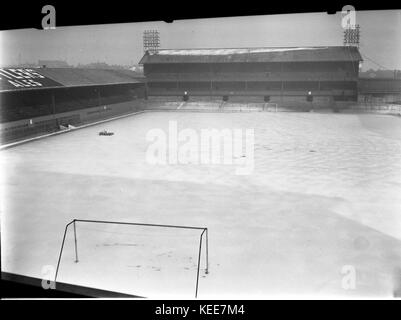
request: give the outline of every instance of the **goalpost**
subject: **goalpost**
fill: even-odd
[[[208,274],[209,272],[208,247],[208,229],[205,227],[196,227],[190,226],[172,225],[156,224],[138,223],[122,222],[110,221],[92,220],[78,219],[74,219],[65,226],[65,228],[61,247],[55,274],[54,283],[56,283],[57,277],[59,270],[62,255],[64,247],[65,240],[68,229],[73,224],[74,237],[75,255],[75,262],[78,262],[78,248],[76,227],[76,223],[80,222],[81,223],[111,224],[120,225],[126,225],[147,227],[170,228],[175,228],[193,230],[197,230],[201,231],[199,242],[199,248],[197,268],[196,282],[195,291],[195,299],[197,296],[199,283],[200,265],[203,239],[205,236],[206,256],[206,260],[205,273]]]
[[[266,102],[263,107],[264,111],[277,112],[278,110],[278,104],[276,103]]]

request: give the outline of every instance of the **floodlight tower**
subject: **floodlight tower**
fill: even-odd
[[[160,46],[160,38],[159,31],[157,30],[145,30],[143,33],[143,44],[144,52],[157,52]]]
[[[353,25],[355,26],[349,25],[345,28],[344,33],[343,45],[346,46],[355,46],[359,48],[360,38],[360,26],[358,25]]]

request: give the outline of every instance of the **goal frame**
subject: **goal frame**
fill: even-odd
[[[193,230],[198,230],[202,231],[200,235],[199,243],[199,247],[197,269],[196,281],[195,292],[195,297],[196,299],[198,294],[199,280],[200,268],[202,248],[203,239],[205,234],[206,248],[206,260],[205,273],[208,274],[209,272],[208,242],[208,228],[204,227],[185,226],[179,225],[154,224],[144,223],[123,222],[115,221],[93,220],[81,219],[73,219],[72,221],[66,224],[63,237],[58,260],[54,279],[54,283],[56,283],[65,242],[67,232],[69,227],[73,224],[74,234],[75,260],[76,264],[79,262],[78,257],[78,243],[77,238],[76,225],[78,222],[83,223],[111,224],[120,225],[142,226],[147,227],[172,228],[175,228]]]
[[[270,111],[271,112],[278,112],[278,103],[270,102],[265,102],[263,106],[263,110],[269,112],[269,109],[268,111],[269,107],[269,106],[273,108],[271,109],[274,109],[274,111]]]

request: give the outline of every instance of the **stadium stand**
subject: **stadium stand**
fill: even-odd
[[[67,68],[44,68],[32,69],[18,68],[16,69],[0,69],[0,99],[1,103],[0,132],[2,143],[8,142],[30,136],[59,130],[60,125],[75,125],[134,111],[140,107],[142,101],[146,96],[144,77],[128,70],[106,70]]]
[[[357,47],[351,47],[331,46],[333,47],[290,47],[187,49],[160,49],[155,52],[146,52],[140,62],[144,67],[144,73],[147,79],[148,93],[149,97],[162,96],[171,96],[180,97],[184,92],[188,92],[189,100],[196,100],[207,97],[211,100],[220,99],[233,102],[238,96],[242,100],[262,103],[268,100],[276,103],[281,107],[288,108],[293,107],[298,110],[304,109],[307,97],[307,93],[311,91],[313,96],[319,98],[319,102],[316,106],[331,108],[338,101],[346,101],[353,102],[357,101],[357,88],[359,64],[362,59]]]

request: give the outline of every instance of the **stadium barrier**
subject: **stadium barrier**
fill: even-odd
[[[60,125],[67,127],[70,125],[76,126],[114,117],[115,116],[126,114],[144,109],[144,103],[141,99],[108,105],[104,105],[59,113],[9,122],[0,123],[0,132],[1,144],[4,144],[40,135],[56,132],[60,129]]]
[[[139,99],[125,102],[108,105],[103,105],[94,107],[25,119],[11,122],[5,122],[0,124],[0,136],[1,144],[4,145],[23,140],[53,133],[60,131],[62,127],[67,127],[70,125],[79,126],[96,122],[105,119],[109,119],[139,111],[177,111],[208,112],[289,112],[329,111],[345,113],[376,113],[394,115],[401,115],[401,104],[355,102],[349,101],[331,101],[327,100],[323,105],[320,100],[311,102],[303,101],[294,102],[290,100],[286,100],[280,101],[274,98],[267,102],[241,102],[240,96],[234,101],[224,101],[216,99],[206,99],[206,97],[191,101],[183,102],[172,97],[167,101],[153,97],[148,100]]]
[[[401,115],[401,104],[383,103],[379,103],[360,102],[358,103],[359,104],[353,105],[351,109],[355,111],[373,113],[377,113],[394,114]]]

